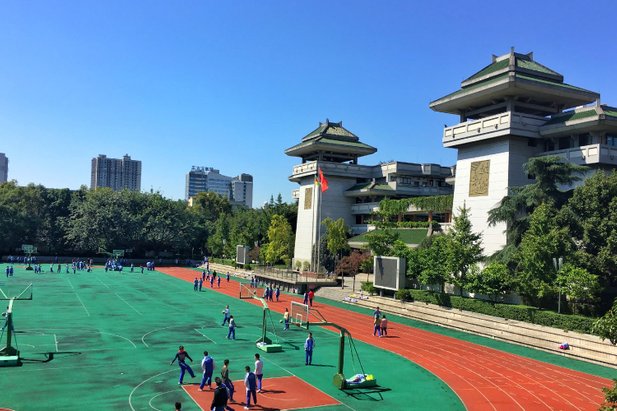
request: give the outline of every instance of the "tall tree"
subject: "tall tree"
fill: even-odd
[[[469,209],[464,205],[458,210],[458,214],[454,218],[452,228],[447,235],[451,239],[448,243],[448,267],[452,275],[452,282],[459,287],[459,291],[461,295],[468,284],[467,276],[471,269],[483,259],[482,237],[481,234],[473,232],[471,222],[469,218]]]
[[[588,168],[563,161],[560,157],[554,156],[531,158],[524,166],[524,171],[535,179],[534,183],[522,186],[510,188],[510,194],[502,199],[499,206],[489,211],[488,224],[494,225],[500,222],[508,223],[508,243],[516,247],[520,242],[524,233],[529,225],[529,216],[541,204],[548,203],[553,207],[559,208],[568,197],[569,193],[559,190],[563,186],[570,186],[581,179],[580,175]]]
[[[572,245],[567,228],[558,226],[555,219],[556,210],[546,203],[536,208],[531,216],[529,229],[524,233],[517,255],[518,265],[517,269],[518,291],[531,302],[538,305],[540,299],[547,295],[552,295],[554,291],[553,284],[556,277],[556,273],[553,263],[553,258],[569,255]]]
[[[328,251],[335,257],[335,261],[338,261],[349,248],[349,246],[347,242],[349,230],[343,218],[340,218],[336,220],[332,220],[331,218],[327,218],[322,221],[322,223],[326,228],[326,246]]]
[[[281,215],[276,214],[272,216],[270,226],[268,229],[268,239],[269,241],[266,247],[265,254],[266,261],[272,263],[277,263],[283,260],[288,266],[291,260],[293,245],[294,238],[291,226],[287,220]]]

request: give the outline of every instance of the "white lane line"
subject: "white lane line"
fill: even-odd
[[[201,335],[210,341],[215,344],[217,344],[216,341],[213,340],[203,333],[198,329],[195,328],[194,330]]]
[[[110,286],[105,283],[101,280],[100,279],[97,275],[95,278],[104,286],[109,289],[111,288]]]
[[[54,335],[55,349],[57,353],[59,351],[58,347],[58,343],[57,336],[56,334],[52,334]]]
[[[132,411],[136,411],[132,404],[132,397],[136,390],[144,384],[150,380],[167,373],[173,372],[176,370],[170,370],[168,371],[162,372],[153,376],[149,377],[148,379],[144,380],[136,386],[134,388],[129,395],[128,399],[129,405]]]
[[[67,277],[67,280],[69,284],[73,290],[77,298],[86,312],[86,313],[89,317],[91,316],[88,310],[79,296],[71,282]]]
[[[137,346],[129,339],[120,335],[115,334],[106,332],[98,331],[100,335],[101,334],[108,335],[117,337],[125,340],[129,342],[135,348],[137,348]]]
[[[150,407],[151,408],[157,411],[164,411],[160,409],[159,409],[152,405],[152,401],[157,398],[163,395],[169,394],[169,393],[178,391],[176,388],[175,390],[171,390],[160,393],[154,396],[150,399],[148,403]]]
[[[143,344],[147,347],[149,347],[149,346],[145,341],[145,337],[155,332],[171,328],[176,327],[175,324],[174,326],[170,326],[156,329],[150,331],[143,335],[141,339]]]
[[[119,295],[117,293],[113,293],[126,304],[138,314],[140,315],[144,315],[142,313],[135,308],[127,301]]]

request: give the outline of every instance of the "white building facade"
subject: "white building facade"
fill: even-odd
[[[470,218],[475,231],[483,234],[484,254],[490,255],[504,247],[507,241],[505,223],[489,226],[487,220],[489,211],[497,206],[511,188],[532,183],[532,177],[525,174],[523,166],[531,157],[556,155],[576,164],[590,166],[592,171],[617,167],[617,109],[599,104],[599,93],[564,83],[563,75],[535,61],[532,53],[520,54],[513,51],[503,56],[494,56],[490,64],[461,83],[461,89],[430,103],[432,110],[458,115],[460,120],[459,124],[444,128],[442,139],[444,147],[457,148],[457,157],[453,209],[466,205],[470,210]]]
[[[213,192],[226,198],[231,202],[248,208],[252,208],[253,187],[253,178],[250,174],[243,173],[235,177],[226,176],[221,174],[220,170],[209,167],[203,167],[193,166],[191,170],[187,173],[185,183],[185,197],[188,201],[192,197],[201,192]]]
[[[452,188],[446,181],[452,174],[452,169],[435,164],[419,164],[393,161],[372,166],[358,164],[358,158],[373,153],[378,149],[361,142],[358,137],[343,127],[342,122],[334,123],[327,120],[316,129],[303,138],[302,142],[284,151],[287,155],[301,157],[302,163],[294,166],[290,181],[298,183],[300,187],[293,192],[292,197],[298,200],[298,213],[294,253],[294,263],[309,263],[313,270],[317,269],[317,244],[325,229],[320,222],[327,218],[335,219],[343,218],[354,234],[359,234],[371,229],[370,220],[374,211],[378,210],[380,201],[385,198],[397,199],[416,196],[445,195],[452,193]],[[328,190],[322,193],[320,185],[315,184],[320,168],[327,182]]]

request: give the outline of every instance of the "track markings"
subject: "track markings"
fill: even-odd
[[[138,314],[140,315],[144,315],[134,307],[127,301],[118,294],[116,293],[114,293],[115,295],[132,309]]]
[[[206,335],[198,329],[196,327],[194,330],[198,333],[204,337],[208,340],[215,344],[217,344],[216,341],[213,340]]]
[[[76,296],[79,301],[84,309],[88,317],[90,317],[91,316],[88,310],[79,296],[79,295],[69,279],[67,278],[66,278],[68,282]]]

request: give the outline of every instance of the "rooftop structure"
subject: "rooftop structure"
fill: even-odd
[[[533,53],[522,54],[512,51],[502,56],[493,56],[491,63],[463,81],[460,89],[430,103],[430,108],[436,111],[459,115],[460,123],[443,129],[442,140],[444,147],[456,148],[458,152],[453,207],[455,211],[464,204],[470,208],[471,220],[475,231],[483,233],[485,252],[488,256],[506,245],[505,224],[488,227],[487,221],[489,209],[495,208],[512,187],[528,184],[532,181],[524,172],[523,166],[531,157],[555,155],[573,163],[590,166],[592,171],[617,167],[617,109],[601,104],[599,93],[566,83],[563,76],[556,71],[534,60]]]
[[[445,182],[452,174],[452,169],[435,164],[421,164],[395,161],[372,165],[360,165],[357,160],[363,156],[377,152],[377,149],[363,142],[354,134],[343,127],[342,122],[334,123],[327,120],[316,129],[303,138],[301,143],[286,150],[285,154],[302,158],[302,163],[294,166],[289,180],[299,184],[300,188],[294,191],[292,196],[299,201],[294,260],[302,263],[307,262],[316,270],[315,246],[323,228],[321,221],[328,217],[334,219],[343,218],[354,234],[360,234],[372,229],[371,221],[373,213],[378,210],[380,201],[385,198],[395,199],[417,196],[444,195],[452,193],[452,187]],[[320,168],[328,182],[329,189],[320,196],[319,189],[313,184]],[[422,210],[410,209],[407,218],[426,220],[427,213]],[[449,215],[436,215],[436,219],[448,220]]]

